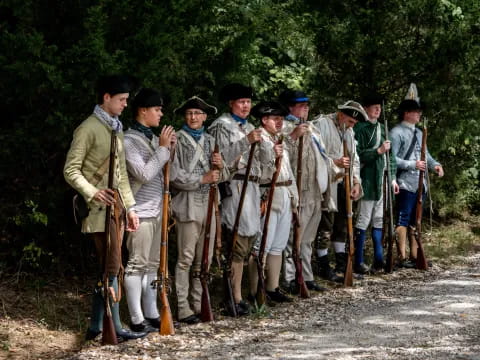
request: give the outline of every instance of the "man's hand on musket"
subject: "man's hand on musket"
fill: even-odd
[[[392,186],[394,194],[396,195],[400,193],[400,189],[398,183],[397,184],[396,180],[392,180]]]
[[[247,136],[247,139],[250,144],[254,144],[253,143],[262,141],[261,137],[261,133],[262,131],[260,128],[252,130]]]
[[[426,163],[425,161],[417,160],[416,163],[416,169],[421,171],[425,171],[426,169]]]
[[[351,191],[351,199],[355,201],[360,197],[360,185],[359,183],[355,183],[352,188]]]
[[[275,144],[273,148],[275,153],[275,157],[281,157],[283,154],[283,144]]]
[[[132,210],[127,213],[127,225],[126,230],[130,232],[134,232],[134,231],[138,230],[140,221],[138,216],[135,211]]]
[[[303,123],[298,125],[297,125],[294,130],[290,133],[290,136],[293,141],[295,141],[306,133],[309,129],[309,124],[305,123]]]
[[[204,174],[201,181],[201,184],[209,184],[218,182],[219,178],[220,178],[220,174],[219,170],[210,170],[210,171]]]
[[[338,167],[343,168],[349,168],[350,164],[350,158],[348,157],[341,157],[341,158],[333,160],[334,164]]]
[[[437,165],[434,167],[435,171],[439,177],[443,177],[444,175],[444,171],[442,166],[441,165]]]
[[[106,205],[110,205],[110,206],[114,205],[115,201],[114,196],[114,191],[110,189],[103,189],[99,191],[94,195],[94,199]]]
[[[212,153],[212,159],[211,157],[212,166],[215,166],[219,168],[217,169],[223,169],[223,164],[222,157],[220,153],[214,153],[216,152]]]
[[[389,140],[385,140],[382,145],[378,148],[377,149],[377,153],[380,155],[384,154],[386,151],[390,150],[391,146],[391,142]]]

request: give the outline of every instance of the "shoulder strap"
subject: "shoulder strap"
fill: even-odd
[[[416,133],[417,135],[417,130],[415,127],[413,137],[408,149],[404,157],[404,160],[408,160],[410,157],[414,149],[414,147],[417,142],[417,138]]]
[[[191,144],[196,150],[193,158],[190,164],[188,171],[188,173],[191,173],[195,167],[198,161],[200,161],[202,166],[206,172],[207,170],[208,172],[208,162],[205,158],[205,154],[202,146],[204,142],[205,138],[205,136],[202,137],[198,143],[185,131],[181,130],[177,133],[179,133],[185,137]],[[203,154],[203,159],[202,157]]]
[[[92,176],[91,178],[87,178],[87,181],[91,183],[95,187],[103,178],[109,167],[110,153],[105,159],[102,164]],[[117,141],[117,137],[115,134],[115,141]]]

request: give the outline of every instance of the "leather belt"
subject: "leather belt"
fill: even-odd
[[[248,181],[258,183],[260,179],[260,177],[258,176],[249,176],[248,179]],[[245,175],[241,174],[235,174],[232,179],[235,180],[243,180],[245,179]]]
[[[289,186],[293,184],[292,180],[287,180],[289,181],[279,182],[278,182],[274,185],[277,187],[285,186]],[[271,187],[272,183],[267,183],[265,184],[260,184],[260,187]]]

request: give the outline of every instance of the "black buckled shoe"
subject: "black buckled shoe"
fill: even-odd
[[[249,315],[251,307],[250,306],[247,302],[242,299],[239,303],[236,304],[237,315],[240,316],[242,316]]]
[[[319,292],[323,292],[328,290],[328,289],[321,286],[315,282],[313,281],[305,281],[305,283],[308,289],[311,290]]]
[[[370,268],[364,263],[363,262],[358,265],[355,265],[354,268],[354,272],[360,274],[368,274],[370,272]]]
[[[160,318],[145,318],[145,321],[149,323],[149,325],[157,329],[158,331],[160,328]]]
[[[180,322],[190,325],[196,324],[201,322],[201,320],[197,315],[193,314],[185,318],[181,319],[179,319],[179,323]]]
[[[137,332],[126,329],[121,329],[120,331],[116,331],[117,338],[118,337],[122,339],[119,339],[119,342],[130,340],[137,339],[145,337],[148,333],[146,332],[140,331],[142,332]]]
[[[86,341],[93,340],[99,335],[103,332],[101,331],[94,331],[89,329],[88,328],[85,337],[85,339]]]
[[[279,303],[292,302],[293,302],[293,299],[289,297],[282,293],[278,287],[273,291],[266,291],[267,296],[271,301]]]
[[[151,325],[147,320],[145,320],[141,323],[137,324],[130,324],[130,329],[135,332],[144,332],[148,333],[155,332],[159,331],[159,328],[156,328]]]
[[[299,288],[297,283],[295,280],[291,280],[291,281],[282,285],[285,291],[290,294],[295,295],[299,294]]]

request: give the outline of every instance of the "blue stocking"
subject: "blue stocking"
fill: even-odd
[[[379,263],[383,262],[383,251],[382,240],[383,232],[381,228],[372,228],[372,237],[374,249],[374,261],[375,263]]]
[[[358,266],[362,263],[364,262],[364,247],[366,236],[366,231],[361,229],[356,228],[355,239],[355,265]]]

